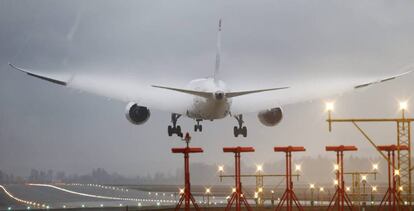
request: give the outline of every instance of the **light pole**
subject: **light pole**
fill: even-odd
[[[321,191],[323,194],[324,190],[324,187],[320,187],[319,189],[318,196],[319,206],[323,205],[322,204],[322,199],[320,197]]]
[[[314,184],[310,184],[311,196],[311,206],[314,206],[314,193],[315,185]]]
[[[220,179],[220,182],[222,182],[222,178],[224,170],[224,165],[220,165],[218,166],[218,170],[220,177],[219,175]]]
[[[271,203],[273,209],[274,207],[274,194],[275,196],[274,190],[271,190]]]
[[[377,190],[377,186],[372,186],[371,191],[371,203],[372,207],[374,204],[374,200],[375,200],[374,196],[374,192],[378,191]]]
[[[363,185],[362,202],[363,207],[367,206],[366,205],[366,189],[367,175],[361,175],[361,180]]]
[[[207,197],[207,206],[208,208],[210,204],[210,200],[209,200],[211,192],[211,188],[207,188],[206,187],[205,194]]]
[[[263,175],[262,177],[263,169],[263,165],[256,165],[256,192],[258,193],[257,202],[257,203],[260,207],[263,203],[263,184]]]

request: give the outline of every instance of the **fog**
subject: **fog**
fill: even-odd
[[[162,109],[151,109],[151,118],[145,125],[134,126],[125,119],[124,110],[127,103],[115,98],[111,99],[45,82],[11,70],[8,62],[32,69],[60,73],[69,72],[77,75],[89,84],[98,83],[94,77],[109,76],[120,83],[125,79],[148,89],[148,84],[170,85],[185,87],[192,79],[211,76],[214,70],[215,61],[217,21],[223,18],[221,79],[234,90],[299,85],[312,87],[316,83],[321,91],[333,84],[355,79],[363,81],[374,76],[400,72],[414,63],[414,3],[409,1],[257,1],[70,1],[20,1],[2,0],[0,7],[0,170],[18,175],[28,175],[30,168],[62,170],[71,173],[86,173],[98,167],[126,175],[145,175],[157,172],[174,173],[182,164],[181,156],[170,154],[170,148],[184,145],[177,137],[167,137],[167,127],[170,122],[170,114]],[[254,146],[257,151],[242,158],[246,165],[269,163],[284,158],[271,150],[276,145],[304,145],[308,152],[298,154],[298,158],[305,156],[335,158],[323,150],[325,145],[354,144],[360,149],[353,157],[379,157],[377,153],[350,124],[335,124],[332,133],[328,133],[324,101],[336,101],[334,116],[349,117],[393,117],[398,115],[398,101],[411,99],[413,87],[414,74],[403,78],[341,95],[310,100],[307,96],[315,93],[303,93],[303,102],[283,106],[284,120],[276,127],[266,127],[260,124],[255,113],[246,114],[246,121],[250,136],[246,138],[234,138],[232,129],[236,122],[232,117],[212,122],[203,121],[203,133],[193,133],[192,145],[203,147],[206,153],[193,156],[195,162],[210,164],[232,164],[232,155],[222,153],[222,147],[235,145]],[[395,143],[395,126],[391,124],[363,124],[378,144]],[[180,117],[179,122],[185,130],[192,131],[194,120]],[[109,91],[116,91],[117,87],[109,82],[100,81]],[[171,104],[180,101],[171,98]]]

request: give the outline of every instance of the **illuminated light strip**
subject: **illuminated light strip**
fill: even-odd
[[[126,188],[121,188],[112,186],[108,186],[96,184],[87,184],[75,183],[67,184],[61,183],[64,185],[73,186],[90,187],[96,187],[104,189],[114,190],[119,191],[126,192],[130,191]]]
[[[22,203],[26,204],[40,207],[40,204],[35,202],[24,200],[17,197],[13,195],[2,185],[0,185],[0,188],[3,189],[4,192],[11,198],[21,203]]]
[[[141,199],[133,198],[127,198],[117,197],[103,196],[91,194],[83,193],[70,190],[56,186],[47,184],[36,184],[30,183],[26,185],[32,186],[47,187],[52,188],[65,192],[77,195],[79,195],[87,197],[103,199],[115,200],[128,201],[138,201]]]

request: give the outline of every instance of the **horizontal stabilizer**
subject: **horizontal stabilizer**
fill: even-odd
[[[184,93],[202,97],[207,98],[214,96],[214,94],[213,92],[209,92],[193,90],[184,89],[176,88],[169,87],[163,86],[152,85],[153,87],[158,88],[170,90]],[[233,92],[226,92],[224,93],[226,97],[227,98],[231,98],[250,94],[263,92],[280,90],[284,89],[288,89],[290,87],[281,87],[277,88],[264,89],[256,90],[245,91]]]
[[[250,94],[263,92],[272,91],[287,89],[290,87],[279,87],[277,88],[264,89],[256,90],[244,91],[234,92],[230,92],[226,93],[226,97],[229,98],[245,95]]]

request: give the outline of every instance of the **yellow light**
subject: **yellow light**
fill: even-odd
[[[218,166],[218,170],[219,172],[223,172],[224,171],[224,167],[225,166],[222,165]]]
[[[233,193],[236,192],[236,188],[232,188],[232,191]]]
[[[361,175],[361,180],[363,181],[367,181],[367,175]]]
[[[348,187],[350,186],[346,187],[346,191],[350,192],[348,191],[350,191],[350,187]]]
[[[310,189],[314,189],[315,187],[315,185],[314,184],[310,184]]]
[[[274,194],[274,190],[271,190],[271,193]]]
[[[254,198],[258,198],[258,192],[255,192],[254,194]]]
[[[256,165],[256,172],[262,172],[263,170],[263,166],[261,165]]]
[[[375,192],[377,191],[377,186],[372,186],[372,191]]]
[[[378,170],[378,164],[374,164],[373,163],[372,168],[374,171]]]
[[[338,180],[334,180],[334,185],[338,185],[339,184]]]
[[[326,105],[326,111],[333,111],[334,109],[334,103],[332,102],[326,102],[325,107]]]
[[[403,186],[400,186],[399,189],[399,191],[403,191]]]
[[[258,189],[259,194],[260,193],[263,192],[263,188],[261,187],[259,188]]]
[[[339,165],[338,164],[334,164],[334,170],[337,171],[339,170]]]
[[[210,188],[206,188],[206,194],[212,193],[211,192]]]
[[[321,192],[325,191],[324,190],[324,187],[320,187],[319,190]]]
[[[400,175],[400,172],[397,168],[394,172],[395,175],[398,176]]]
[[[296,164],[295,167],[296,172],[297,171],[301,171],[301,165],[300,164]]]
[[[406,101],[401,101],[399,104],[400,110],[407,110],[408,106],[408,102]]]
[[[183,194],[184,192],[184,188],[180,188],[179,191],[180,194]]]

